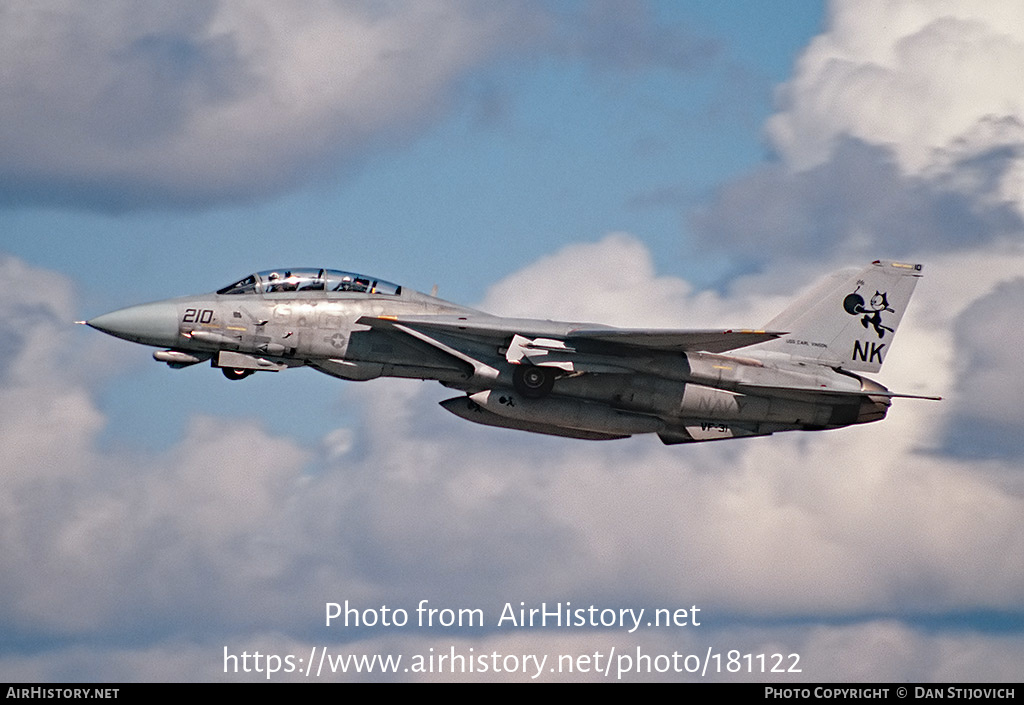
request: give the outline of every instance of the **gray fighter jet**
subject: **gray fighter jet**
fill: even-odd
[[[878,260],[861,271],[835,273],[759,330],[685,330],[625,329],[599,325],[494,316],[365,275],[328,269],[277,269],[252,274],[213,293],[132,306],[82,322],[109,335],[158,348],[153,358],[177,369],[208,361],[229,379],[240,380],[256,372],[306,366],[345,380],[367,380],[383,376],[435,380],[462,393],[440,404],[451,413],[480,424],[580,439],[607,440],[654,432],[667,444],[770,435],[781,431],[830,429],[882,420],[894,397],[906,397],[856,373],[880,370],[923,266]]]

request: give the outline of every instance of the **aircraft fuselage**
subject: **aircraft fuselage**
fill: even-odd
[[[465,393],[441,404],[454,414],[482,424],[585,439],[615,439],[641,433],[657,433],[666,444],[769,434],[780,431],[834,428],[884,419],[892,396],[885,388],[838,365],[759,348],[757,344],[781,338],[783,331],[643,331],[555,321],[498,317],[368,277],[332,270],[279,270],[252,275],[215,293],[134,306],[94,318],[87,325],[118,337],[158,348],[153,357],[177,369],[208,361],[231,379],[242,379],[256,372],[306,366],[346,380],[367,380],[382,376],[434,380]],[[855,339],[853,353],[872,342]]]

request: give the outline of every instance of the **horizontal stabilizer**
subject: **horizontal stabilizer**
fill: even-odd
[[[942,401],[942,396],[917,395],[893,392],[885,389],[864,389],[860,390],[802,386],[779,386],[742,383],[742,387],[753,392],[765,392],[781,394],[788,393],[835,396],[862,397],[870,396],[874,397],[920,399],[925,400]]]

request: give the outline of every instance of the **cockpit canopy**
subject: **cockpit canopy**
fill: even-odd
[[[217,291],[218,294],[228,295],[243,294],[265,294],[326,291],[331,292],[348,292],[395,296],[400,295],[401,286],[365,275],[335,270],[302,268],[269,270],[250,275],[232,284]]]

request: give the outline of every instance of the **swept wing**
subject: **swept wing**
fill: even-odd
[[[393,326],[413,329],[424,333],[432,331],[464,337],[503,340],[515,335],[535,339],[560,339],[568,345],[591,342],[670,352],[699,351],[717,353],[729,351],[772,340],[784,335],[785,331],[702,329],[681,330],[663,329],[630,329],[576,324],[528,319],[515,319],[486,316],[461,317],[457,316],[380,316],[360,318],[358,322],[373,327]]]

